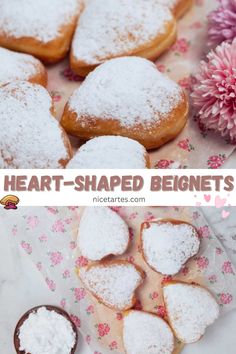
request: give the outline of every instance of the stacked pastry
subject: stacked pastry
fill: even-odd
[[[112,309],[123,313],[123,343],[126,354],[174,354],[176,340],[185,344],[193,343],[199,340],[204,334],[208,326],[212,324],[219,316],[219,307],[213,296],[208,290],[193,282],[169,281],[162,283],[162,294],[167,313],[166,321],[155,314],[135,310],[137,289],[142,292],[142,285],[148,275],[144,272],[140,266],[122,259],[121,256],[131,247],[128,227],[124,220],[114,211],[106,207],[89,207],[84,210],[79,226],[78,245],[80,252],[90,262],[84,267],[77,270],[83,284],[93,297],[97,301]],[[196,228],[187,222],[170,219],[164,219],[155,221],[142,223],[140,231],[140,248],[144,262],[153,270],[166,276],[177,275],[187,262],[199,252],[200,240]]]
[[[0,168],[54,168],[65,167],[70,159],[69,168],[149,168],[150,164],[146,149],[157,148],[176,137],[186,124],[188,112],[188,101],[182,89],[175,83],[159,72],[154,64],[148,60],[154,61],[175,42],[177,32],[176,19],[184,14],[191,6],[192,0],[99,0],[50,0],[33,1],[29,0],[0,0],[0,66],[5,69],[0,71],[0,122],[3,127],[0,134]],[[70,50],[70,63],[74,71],[83,76],[89,74],[82,85],[76,89],[66,105],[60,126],[55,120],[52,103],[46,90],[47,82],[47,72],[40,60],[47,64],[61,61],[67,54]],[[72,150],[66,132],[84,140],[93,139],[82,146],[72,159]]]

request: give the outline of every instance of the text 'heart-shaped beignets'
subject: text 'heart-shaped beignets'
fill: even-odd
[[[4,48],[0,48],[0,66],[2,69],[0,72],[0,87],[10,82],[17,80],[23,80],[39,84],[46,86],[47,82],[47,74],[46,70],[40,61],[32,56],[27,54],[18,53],[8,50]]]
[[[144,146],[149,149],[158,147],[177,136],[186,124],[188,112],[188,102],[186,96],[181,88],[174,82],[158,71],[155,65],[151,62],[145,59],[136,57],[125,57],[111,60],[100,66],[89,75],[79,88],[75,90],[65,108],[61,123],[67,132],[81,138],[89,139],[95,136],[108,135],[117,135],[124,136],[138,141]]]
[[[123,325],[123,339],[125,350],[127,354],[172,354],[174,349],[174,336],[171,329],[165,321],[159,317],[153,314],[138,311],[130,310],[128,314],[124,316]]]
[[[193,343],[198,341],[204,334],[208,326],[214,323],[214,321],[219,317],[219,306],[211,294],[205,289],[197,285],[178,282],[170,282],[164,284],[163,291],[164,299],[170,324],[175,333],[176,337],[183,343]]]
[[[141,169],[148,168],[150,165],[149,155],[144,147],[136,141],[125,137],[113,136],[101,136],[90,140],[80,147],[79,149],[67,166],[70,169]]]
[[[163,220],[143,223],[141,229],[141,240],[143,257],[149,266],[154,270],[165,275],[175,275],[180,271],[182,267],[189,259],[197,254],[199,250],[200,242],[196,228],[189,224],[182,221],[169,219]]]
[[[131,263],[125,261],[117,260],[118,261],[105,262],[98,264],[94,264],[79,270],[79,275],[81,280],[85,286],[100,302],[109,307],[118,311],[128,310],[135,305],[136,300],[135,293],[136,289],[140,286],[143,281],[145,274],[140,268]]]
[[[54,62],[64,57],[69,49],[72,36],[74,32],[78,16],[82,8],[82,0],[23,0],[0,0],[0,46],[34,55],[39,58],[48,62]]]
[[[80,221],[78,239],[79,248],[83,256],[93,261],[98,261],[110,255],[121,255],[126,251],[129,244],[129,230],[127,225],[123,219],[118,214],[107,207],[100,207],[87,207],[84,212]]]
[[[71,149],[69,141],[65,133],[51,112],[52,108],[52,100],[47,90],[40,85],[34,84],[24,81],[15,81],[0,88],[0,168],[57,168],[64,167],[67,163],[71,156]]]
[[[140,0],[89,0],[86,4],[83,12],[78,22],[77,28],[73,39],[71,57],[71,67],[79,74],[84,76],[96,66],[112,58],[133,55],[139,56],[154,60],[162,53],[172,45],[176,39],[176,22],[170,10],[165,6],[161,5],[155,0],[144,1]]]

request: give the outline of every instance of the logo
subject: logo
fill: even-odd
[[[17,205],[19,202],[20,201],[18,197],[13,195],[7,195],[0,200],[0,204],[4,205],[4,209],[9,210],[15,210],[17,209]]]

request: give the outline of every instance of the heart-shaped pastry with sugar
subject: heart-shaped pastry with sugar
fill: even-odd
[[[174,275],[178,273],[187,261],[198,253],[200,245],[200,240],[196,228],[188,223],[182,221],[170,219],[165,219],[156,221],[143,223],[141,227],[141,244],[143,257],[148,265],[154,270],[165,275]]]
[[[67,132],[84,139],[89,139],[96,136],[109,135],[115,135],[124,136],[138,141],[148,149],[156,148],[175,138],[185,126],[188,114],[188,101],[184,92],[180,86],[160,72],[153,63],[145,59],[136,57],[124,57],[111,60],[100,66],[89,75],[79,88],[74,91],[65,108],[61,123]]]
[[[145,148],[140,144],[138,142],[128,138],[117,136],[101,136],[93,139],[82,145],[67,166],[68,169],[144,169],[150,167],[150,158]]]
[[[98,206],[100,207],[87,207],[84,211],[80,221],[78,236],[78,245],[82,255],[92,261],[98,261],[110,255],[121,255],[127,250],[129,243],[129,230],[127,225],[123,219],[115,212],[108,207]]]
[[[52,100],[47,90],[40,85],[34,84],[24,81],[15,81],[0,88],[0,161],[0,168],[19,168],[23,169],[34,168],[61,168],[65,166],[71,157],[71,147],[67,136],[57,121],[52,114]]]
[[[157,316],[153,314],[139,311],[131,310],[124,316],[123,325],[123,341],[126,354],[172,354],[174,349],[174,336],[172,331],[168,324],[164,320]]]
[[[98,264],[93,264],[85,268],[81,268],[78,272],[80,278],[84,285],[100,302],[109,307],[118,311],[128,310],[134,306],[136,302],[135,291],[141,284],[146,275],[140,268],[133,264],[126,261],[118,260],[117,261],[105,262]]]
[[[133,55],[139,56],[154,60],[174,43],[176,39],[176,22],[170,10],[165,6],[159,4],[157,0],[151,0],[147,1],[139,0],[89,0],[86,4],[83,12],[80,17],[74,37],[72,42],[71,63],[73,70],[82,76],[86,75],[98,65],[112,58]]]
[[[193,0],[157,0],[158,3],[166,6],[172,11],[175,17],[179,18],[183,16],[191,7],[193,4]]]
[[[10,49],[31,54],[47,62],[55,62],[63,58],[69,49],[72,38],[76,25],[78,16],[83,6],[83,0],[43,0],[35,1],[23,0],[19,1],[15,0],[0,0],[0,46]]]
[[[0,67],[3,68],[0,72],[0,87],[10,82],[18,80],[23,80],[28,81],[34,83],[40,84],[43,86],[47,86],[47,72],[42,63],[37,59],[30,55],[15,52],[8,50],[4,48],[0,48]]]
[[[210,292],[198,285],[179,282],[173,282],[165,283],[163,287],[163,294],[169,322],[177,338],[184,343],[193,343],[198,341],[204,334],[208,326],[214,323],[214,321],[219,317],[219,306]]]

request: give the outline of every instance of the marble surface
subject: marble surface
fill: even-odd
[[[20,316],[31,307],[43,304],[54,304],[59,301],[54,294],[49,291],[40,274],[31,263],[29,259],[14,243],[8,230],[5,230],[0,219],[1,229],[1,236],[2,242],[0,250],[0,342],[1,354],[14,354],[14,349],[12,339],[15,325]],[[236,311],[235,311],[222,318],[213,326],[208,330],[206,336],[197,344],[186,346],[182,354],[200,354],[204,353],[211,354],[222,354],[223,351],[229,354],[235,354],[236,340],[235,332],[236,320]],[[229,218],[223,221],[220,215],[220,211],[214,208],[203,208],[203,212],[206,218],[222,241],[226,246],[231,248],[231,255],[234,260],[236,266],[236,250],[232,249],[234,245],[232,241],[236,233],[236,208],[232,209]],[[85,354],[91,354],[90,350],[80,337],[78,349],[76,353]]]

